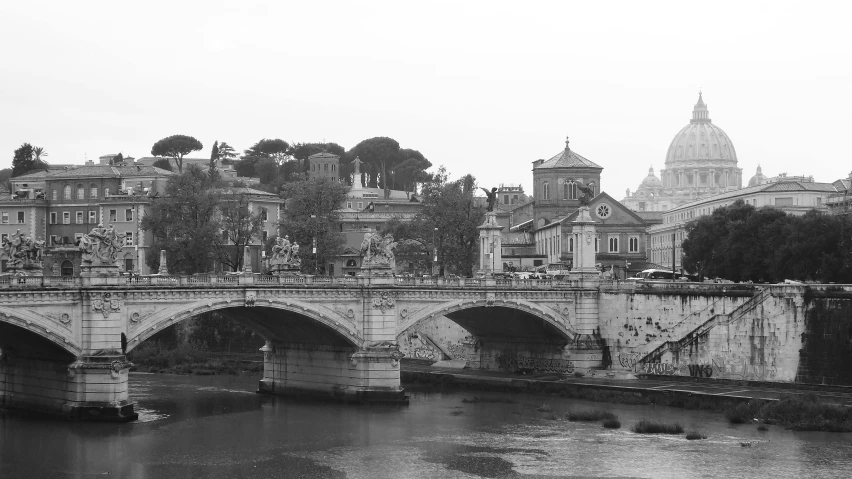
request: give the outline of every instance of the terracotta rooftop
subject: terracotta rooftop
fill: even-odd
[[[119,166],[95,165],[93,166],[81,166],[60,170],[53,170],[46,172],[42,171],[30,173],[13,178],[12,181],[43,179],[87,178],[101,177],[114,178],[148,176],[168,176],[176,174],[170,171],[151,166]]]

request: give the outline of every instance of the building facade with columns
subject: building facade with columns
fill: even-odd
[[[653,167],[649,168],[649,173],[633,194],[628,189],[622,204],[635,211],[666,211],[696,200],[736,190],[742,188],[742,169],[737,166],[738,159],[733,143],[725,132],[712,122],[700,91],[699,98],[693,109],[692,119],[674,137],[667,151],[664,168],[660,171],[660,177],[655,176]]]

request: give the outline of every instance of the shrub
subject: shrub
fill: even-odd
[[[686,435],[686,439],[689,440],[700,440],[705,439],[708,437],[699,431],[695,430],[692,431],[689,431]]]
[[[765,432],[769,430],[769,429],[766,425],[762,424],[760,424],[757,428],[758,431]]]
[[[546,404],[541,404],[537,409],[537,411],[542,412],[552,412],[552,409],[550,405]]]
[[[590,422],[608,419],[617,419],[616,415],[609,411],[599,410],[585,410],[587,411],[569,412],[566,418],[570,421],[588,421]]]
[[[753,418],[756,416],[757,410],[759,407],[753,400],[748,403],[739,403],[726,409],[724,414],[730,423],[735,424],[740,424],[752,422]]]
[[[682,434],[684,431],[683,427],[678,423],[672,424],[667,424],[646,420],[642,420],[633,426],[632,431],[636,433],[645,434]]]
[[[607,419],[603,422],[603,426],[604,428],[613,429],[618,429],[622,426],[621,425],[620,421],[616,418],[609,418],[611,419]]]

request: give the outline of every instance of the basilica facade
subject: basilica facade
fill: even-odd
[[[655,176],[653,166],[634,194],[627,190],[625,198],[620,202],[634,211],[666,211],[702,198],[737,190],[742,187],[742,169],[737,166],[737,155],[733,144],[727,134],[710,120],[709,111],[700,91],[690,122],[675,135],[667,151],[665,162],[665,168],[660,171],[660,177]]]

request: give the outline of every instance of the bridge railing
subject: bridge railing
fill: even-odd
[[[386,278],[389,283],[376,283],[373,279],[351,276],[321,276],[305,275],[277,276],[253,274],[201,274],[186,276],[153,274],[155,275],[128,275],[92,278],[61,276],[8,276],[0,277],[0,289],[74,288],[105,285],[137,287],[239,287],[251,285],[272,286],[358,287],[366,285],[386,284],[399,287],[444,288],[479,288],[522,289],[561,289],[576,288],[582,286],[580,282],[530,279],[525,280],[517,279],[440,277],[417,278],[413,277],[400,277]]]

